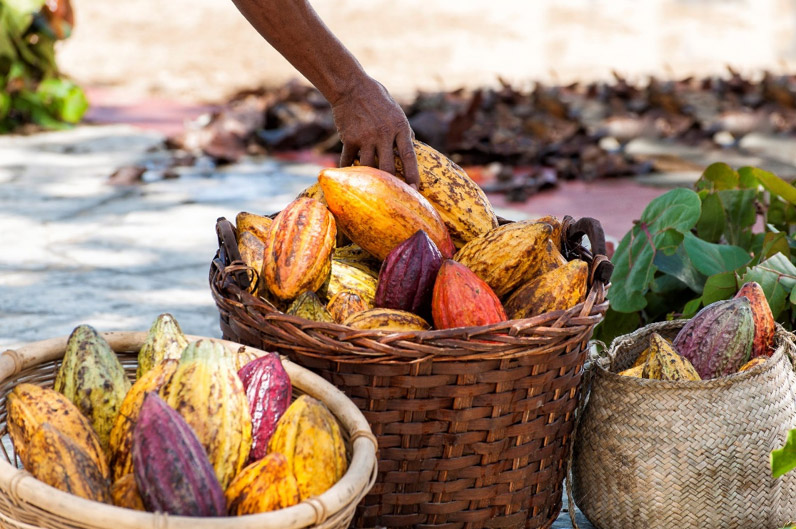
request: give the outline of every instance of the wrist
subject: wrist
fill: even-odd
[[[331,106],[335,106],[344,99],[368,89],[374,88],[378,83],[360,68],[359,68],[349,74],[340,76],[335,82],[331,83],[328,89],[328,93],[322,93]]]

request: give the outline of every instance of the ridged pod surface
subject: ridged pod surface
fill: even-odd
[[[479,326],[502,322],[508,319],[499,299],[486,282],[481,279],[464,265],[452,260],[445,260],[439,270],[434,286],[432,300],[432,315],[435,328],[442,329],[460,327]]]
[[[161,361],[145,374],[131,387],[122,403],[117,417],[110,434],[109,453],[113,480],[117,480],[124,476],[133,472],[132,454],[133,432],[145,395],[149,392],[157,392],[168,382],[176,370],[179,361],[171,358]]]
[[[28,459],[27,451],[31,440],[44,424],[49,424],[62,434],[70,439],[98,468],[101,476],[106,479],[110,477],[110,469],[97,435],[90,422],[69,399],[54,390],[29,383],[20,383],[13,388],[6,398],[7,421],[8,430],[16,452],[25,466]]]
[[[234,370],[238,372],[246,365],[251,362],[260,357],[260,356],[251,349],[242,346],[236,351],[234,351],[227,349],[228,354],[232,360]]]
[[[399,332],[410,331],[420,331],[429,330],[430,326],[426,320],[419,316],[413,313],[396,309],[382,308],[376,308],[354,314],[342,322],[345,325],[356,329],[371,330],[386,330]]]
[[[320,300],[316,293],[311,291],[307,291],[299,295],[291,304],[287,310],[287,314],[298,316],[309,320],[321,322],[333,322],[334,319],[325,306]]]
[[[377,273],[380,265],[379,261],[363,249],[355,244],[348,245],[336,248],[333,254],[333,259],[356,267],[368,273]]]
[[[331,298],[327,304],[327,309],[334,321],[340,323],[350,316],[370,309],[373,305],[363,300],[357,293],[349,291],[340,291]]]
[[[345,447],[340,428],[335,418],[323,403],[307,395],[302,395],[292,403],[279,421],[276,430],[269,443],[268,451],[282,454],[287,458],[288,467],[292,470],[297,482],[301,500],[322,494],[341,478],[347,469],[347,463]]]
[[[487,283],[498,296],[502,298],[516,287],[534,278],[545,263],[549,261],[552,247],[548,242],[553,229],[549,224],[532,221],[520,221],[500,226],[477,238],[473,239],[458,251],[454,259],[466,266]]]
[[[388,308],[411,312],[428,317],[430,313],[431,299],[435,280],[442,262],[442,255],[428,236],[421,230],[392,250],[381,265],[374,304],[377,307]]]
[[[119,507],[142,511],[146,510],[141,497],[139,493],[134,474],[129,473],[116,480],[110,488],[110,492],[113,504]]]
[[[583,261],[576,259],[562,266],[535,278],[518,288],[507,300],[505,304],[505,309],[510,319],[522,319],[556,310],[567,310],[583,300],[588,288],[588,264]]]
[[[448,229],[455,245],[460,247],[470,240],[484,234],[498,226],[498,220],[485,193],[467,174],[463,169],[441,153],[424,143],[414,140],[414,147],[419,169],[419,191],[439,213]],[[396,173],[403,179],[401,159],[395,157]]]
[[[748,362],[743,365],[737,372],[741,372],[749,370],[759,365],[764,364],[768,360],[768,356],[759,356],[754,358],[753,358]]]
[[[134,431],[133,454],[135,481],[144,504],[149,511],[185,516],[223,516],[227,513],[223,490],[217,479],[213,468],[197,436],[182,416],[169,406],[155,392],[150,392],[145,397]]]
[[[335,219],[326,207],[318,200],[302,197],[295,200],[286,206],[276,217],[269,230],[269,237],[266,245],[263,269],[263,278],[270,292],[282,299],[292,299],[307,290],[315,291],[328,279],[332,253],[335,247],[337,230]]]
[[[644,363],[640,365],[634,366],[620,372],[619,371],[619,375],[637,378],[643,378]]]
[[[229,515],[242,515],[273,511],[291,506],[299,503],[300,499],[298,484],[285,456],[279,453],[270,453],[242,470],[235,478],[225,492]]]
[[[301,191],[297,198],[303,197],[315,199],[326,205],[326,201],[321,188],[320,184],[317,182]]]
[[[694,367],[688,360],[676,352],[672,345],[658,334],[654,333],[650,336],[649,355],[645,363],[642,367],[642,378],[661,380],[688,380],[697,381],[701,379]]]
[[[236,227],[239,239],[243,232],[249,232],[258,237],[261,241],[266,242],[268,231],[273,221],[271,218],[256,214],[242,211],[236,215]]]
[[[762,356],[767,357],[772,355],[774,350],[773,343],[774,337],[776,330],[776,324],[764,291],[758,282],[746,282],[741,288],[735,297],[744,297],[749,299],[754,319],[755,331],[752,352],[752,358]]]
[[[68,340],[64,357],[55,379],[54,389],[63,394],[90,420],[104,450],[108,450],[110,433],[122,402],[131,385],[118,358],[107,342],[89,325],[80,325],[74,329]]]
[[[278,354],[270,352],[265,355],[249,363],[237,372],[241,380],[247,397],[252,423],[252,440],[249,461],[257,461],[266,455],[269,441],[276,428],[276,424],[291,403],[292,385],[289,377],[282,364]]]
[[[221,344],[207,339],[202,339],[192,343],[185,349],[175,372],[169,381],[160,391],[163,399],[183,417],[193,430],[204,448],[222,487],[226,487],[232,479],[243,467],[247,461],[251,444],[251,430],[252,426],[248,403],[242,383],[236,372],[232,361]]]
[[[361,267],[346,262],[332,259],[331,272],[328,280],[322,287],[319,292],[329,300],[342,291],[348,291],[353,292],[360,296],[366,303],[373,304],[377,288],[378,276],[378,272],[373,270],[367,271]]]
[[[361,166],[322,170],[318,178],[329,207],[342,229],[352,241],[378,259],[382,261],[393,248],[422,228],[434,242],[444,257],[451,257],[455,251],[449,232],[438,212],[419,192],[388,173],[374,168]]]
[[[24,468],[40,481],[58,489],[86,499],[107,503],[111,502],[109,482],[95,462],[80,446],[49,423],[44,423],[28,441],[26,458],[23,462]]]
[[[137,378],[140,378],[162,360],[168,359],[179,360],[182,352],[188,344],[188,340],[183,333],[176,319],[169,313],[159,315],[149,330],[146,338],[139,351],[138,358]]]
[[[551,215],[546,216],[535,219],[534,222],[541,222],[551,224],[552,232],[550,238],[555,248],[560,251],[563,245],[562,235],[563,226],[561,220],[556,217]]]
[[[690,361],[703,380],[715,378],[734,373],[750,359],[754,334],[754,319],[749,300],[743,297],[711,303],[702,309],[683,326],[673,341],[675,350]]]
[[[262,290],[264,282],[262,274],[265,256],[265,242],[261,240],[258,236],[248,231],[244,231],[238,235],[238,248],[242,261],[247,265],[253,269],[256,275],[250,276],[251,280],[247,288],[248,291],[256,295]]]

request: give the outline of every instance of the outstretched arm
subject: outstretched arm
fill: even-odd
[[[340,162],[341,166],[351,165],[358,155],[362,165],[374,166],[377,158],[379,169],[395,174],[393,150],[397,149],[404,168],[404,175],[408,183],[417,185],[419,176],[412,141],[412,132],[404,112],[380,83],[368,76],[357,60],[331,32],[306,0],[232,0],[244,16],[265,39],[318,89],[332,106],[334,119],[343,143],[343,150]]]

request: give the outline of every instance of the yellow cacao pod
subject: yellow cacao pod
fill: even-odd
[[[106,479],[110,476],[110,468],[96,432],[92,428],[91,423],[70,400],[60,393],[48,388],[44,388],[30,383],[22,383],[15,386],[6,399],[7,421],[9,434],[15,450],[26,469],[29,458],[27,451],[31,441],[44,424],[49,424],[73,442],[76,447],[86,454],[99,471],[101,476]]]
[[[243,232],[249,232],[256,236],[264,243],[267,239],[269,228],[273,221],[270,217],[263,216],[247,212],[239,212],[236,216],[236,227],[239,240]]]
[[[241,258],[246,265],[252,268],[254,272],[247,290],[256,296],[262,288],[264,281],[262,276],[265,257],[265,243],[256,235],[248,231],[244,231],[238,235],[238,248]]]
[[[348,265],[353,266],[371,275],[377,276],[380,268],[380,262],[374,258],[364,250],[355,244],[348,245],[336,248],[333,254],[333,260],[344,263]]]
[[[315,199],[326,205],[326,202],[320,183],[316,182],[302,191],[297,198],[303,198],[301,197],[311,198]]]
[[[639,378],[643,378],[643,372],[644,366],[640,365],[619,372],[620,375],[625,376]]]
[[[315,292],[309,291],[298,296],[287,309],[287,314],[290,314],[314,321],[323,322],[334,322],[334,319]]]
[[[241,346],[235,351],[230,349],[226,349],[228,355],[231,357],[234,369],[237,372],[245,365],[262,355],[256,353],[251,349]]]
[[[588,285],[588,264],[583,261],[576,259],[563,266],[555,269],[534,279],[518,288],[508,299],[504,305],[507,314],[510,319],[517,319],[528,318],[551,311],[569,309],[584,299]]]
[[[650,336],[649,355],[643,367],[642,377],[646,378],[664,380],[702,380],[694,367],[689,360],[678,354],[670,343],[655,332]]]
[[[413,313],[396,309],[380,308],[372,309],[353,314],[343,321],[344,325],[357,329],[380,330],[386,330],[399,332],[410,331],[420,331],[429,330],[431,327],[423,318]]]
[[[123,476],[116,480],[111,486],[110,491],[112,502],[115,506],[141,511],[146,511],[135,480],[134,474],[130,473]]]
[[[330,270],[332,253],[336,244],[335,240],[337,231],[334,217],[322,203],[314,199],[306,198],[297,198],[278,214],[270,228],[268,241],[266,245],[263,267],[263,278],[270,292],[282,299],[291,299],[308,290],[315,291],[327,280]]]
[[[378,271],[367,271],[361,267],[356,266],[333,258],[329,279],[322,287],[319,292],[329,300],[340,292],[345,291],[354,292],[363,300],[373,307],[378,281]]]
[[[561,220],[554,216],[550,215],[535,219],[535,222],[540,222],[547,223],[551,225],[552,231],[550,238],[553,243],[555,248],[560,251],[562,247],[563,242],[562,237],[562,225]]]
[[[340,323],[350,316],[367,310],[373,307],[372,303],[370,304],[365,301],[356,293],[348,291],[340,291],[331,298],[328,303],[326,308],[336,322]]]
[[[751,369],[766,362],[769,357],[765,356],[761,356],[752,359],[741,367],[738,372],[746,371]]]
[[[548,242],[553,229],[549,224],[530,221],[522,221],[504,225],[494,229],[485,234],[470,241],[457,252],[455,260],[468,268],[489,285],[498,297],[502,298],[518,286],[529,281],[538,275],[539,271],[550,258],[552,247]]]
[[[110,459],[113,481],[118,480],[124,476],[133,472],[132,450],[133,438],[133,430],[138,419],[138,415],[146,393],[153,391],[157,392],[166,384],[177,369],[178,360],[172,359],[166,359],[161,361],[143,375],[130,389],[122,402],[119,412],[110,434]]]
[[[285,456],[279,453],[273,452],[244,468],[229,485],[225,492],[228,511],[230,515],[242,515],[273,511],[291,506],[299,503],[300,499],[298,484]]]
[[[279,421],[275,431],[269,442],[268,453],[276,452],[284,455],[287,459],[288,467],[292,470],[297,482],[301,500],[322,494],[341,478],[347,469],[347,462],[344,442],[336,419],[322,402],[303,394],[291,404]]]
[[[169,382],[162,387],[160,392],[163,399],[182,416],[195,433],[205,450],[223,490],[242,468],[247,460],[251,444],[251,419],[248,403],[242,383],[235,370],[233,360],[222,345],[209,339],[202,339],[190,344],[184,351],[177,367]]]

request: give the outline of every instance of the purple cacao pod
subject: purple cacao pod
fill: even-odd
[[[754,337],[754,318],[749,300],[744,297],[713,302],[705,307],[683,326],[673,341],[674,350],[690,361],[703,380],[720,377],[734,373],[750,359]]]
[[[145,396],[133,434],[132,454],[135,480],[143,502],[148,511],[187,516],[226,516],[226,506],[224,493],[206,453],[195,433],[182,417],[153,391]]]
[[[279,355],[275,353],[269,353],[248,363],[239,370],[238,374],[243,384],[249,404],[252,421],[252,445],[249,455],[249,461],[253,462],[259,460],[267,454],[268,442],[275,431],[277,422],[291,403],[292,383],[282,364]]]
[[[374,303],[376,307],[396,309],[415,313],[421,316],[430,316],[431,299],[436,276],[442,264],[442,255],[434,243],[423,230],[418,230],[415,234],[393,249],[384,260],[379,273],[378,284]]]

